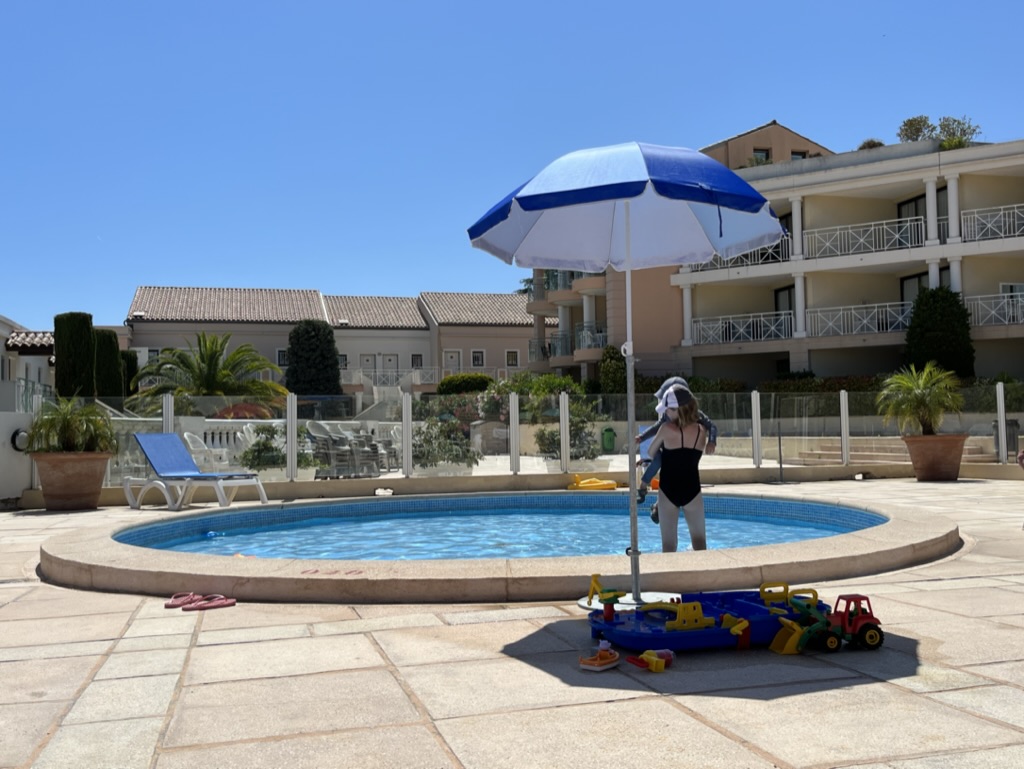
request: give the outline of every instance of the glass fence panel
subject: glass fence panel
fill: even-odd
[[[761,393],[762,427],[761,432],[762,456],[765,463],[777,463],[795,465],[842,465],[842,456],[840,418],[840,394],[836,392],[824,393]]]
[[[521,470],[522,474],[539,473],[559,473],[561,468],[560,460],[559,399],[557,395],[530,396],[520,395],[520,442]]]
[[[596,395],[580,395],[570,394],[569,399],[569,472],[576,474],[588,474],[598,472],[607,472],[612,469],[625,470],[625,462],[621,463],[623,467],[611,467],[615,457],[616,444],[619,434],[625,439],[626,427],[625,422],[615,427],[603,411],[603,400]],[[557,441],[556,447],[560,458],[561,442]]]
[[[126,407],[125,399],[105,397],[97,401],[111,417],[111,422],[118,439],[118,450],[108,464],[108,471],[104,481],[104,486],[121,486],[125,478],[146,478],[151,474],[151,470],[146,459],[134,438],[134,433],[158,433],[162,431],[162,415],[159,409],[153,415],[139,416]]]
[[[508,394],[496,393],[478,393],[477,398],[478,418],[470,423],[470,446],[480,459],[473,471],[474,475],[498,475],[511,474],[510,453],[510,436],[509,423],[510,407]]]
[[[714,456],[716,459],[713,464],[705,458],[706,462],[705,466],[745,466],[753,464],[752,413],[752,401],[749,393],[695,393],[699,408],[714,425],[717,431],[717,439]],[[764,402],[762,394],[762,409]]]
[[[301,448],[307,443],[312,454],[315,478],[374,478],[389,475],[397,477],[401,470],[401,396],[381,397],[364,408],[362,395],[355,399],[348,395],[328,396],[297,396],[297,418]],[[300,457],[298,480],[302,479],[302,461]]]
[[[476,393],[442,395],[424,395],[412,403],[412,460],[414,477],[433,475],[471,475],[480,461],[481,455],[471,446],[471,424],[479,419],[479,410]]]

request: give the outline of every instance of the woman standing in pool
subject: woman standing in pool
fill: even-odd
[[[662,456],[658,504],[663,552],[675,552],[678,548],[678,533],[679,511],[683,510],[690,536],[693,550],[706,550],[705,514],[698,466],[708,439],[707,432],[698,421],[699,408],[696,398],[686,388],[674,387],[665,394],[662,404],[668,419],[659,429],[648,449],[649,456],[654,457],[660,449]]]

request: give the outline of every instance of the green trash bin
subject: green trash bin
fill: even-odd
[[[615,442],[616,434],[612,427],[606,427],[602,432],[602,450],[606,453],[614,453],[615,449]]]

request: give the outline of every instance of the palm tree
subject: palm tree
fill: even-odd
[[[127,408],[144,414],[159,411],[161,398],[166,393],[174,394],[176,414],[193,414],[198,411],[193,399],[201,397],[220,397],[219,406],[228,406],[227,398],[243,398],[264,408],[270,416],[269,405],[289,392],[280,383],[261,379],[262,372],[281,373],[281,369],[263,356],[250,344],[243,344],[229,352],[228,347],[231,335],[217,336],[202,332],[197,335],[196,345],[188,344],[188,350],[167,348],[141,368],[132,380],[132,387],[145,382],[139,393],[126,401]]]
[[[891,375],[885,380],[882,390],[875,399],[884,422],[895,419],[901,431],[914,424],[920,427],[922,435],[935,435],[946,413],[960,413],[964,400],[959,390],[960,382],[953,372],[943,369],[933,361],[929,361],[922,369],[918,369],[912,364]]]

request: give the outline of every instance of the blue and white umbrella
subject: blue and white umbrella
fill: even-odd
[[[717,254],[725,259],[779,242],[784,232],[765,198],[735,173],[713,159],[692,149],[633,143],[576,151],[562,156],[494,206],[468,230],[471,243],[510,264],[528,268],[600,272],[610,267],[626,274],[626,338],[622,348],[627,363],[627,434],[636,435],[632,330],[631,270],[636,269],[707,262]],[[629,471],[630,484],[632,597],[640,601],[638,536],[634,472]],[[630,470],[636,462],[633,441],[628,440]]]

